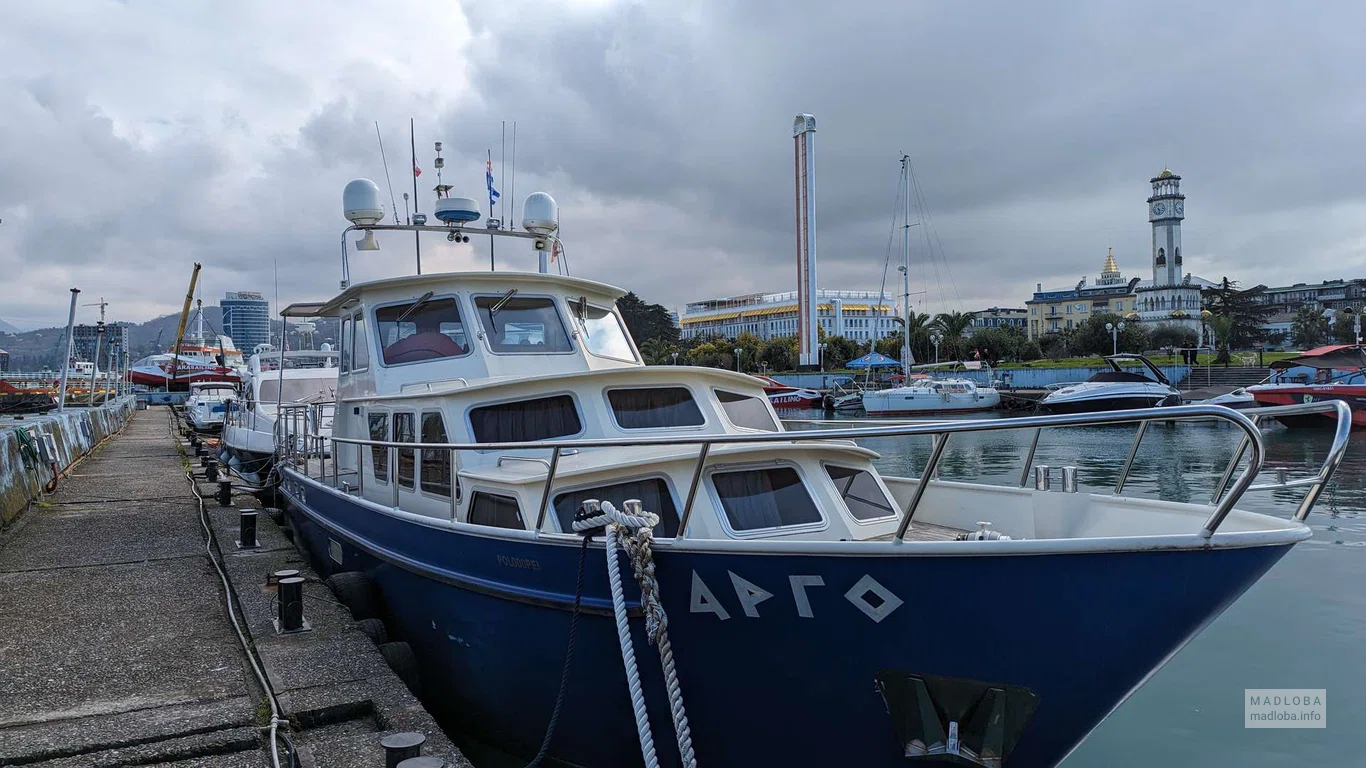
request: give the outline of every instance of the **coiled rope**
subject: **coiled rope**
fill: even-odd
[[[610,503],[590,499],[584,501],[573,523],[574,531],[582,533],[606,526],[606,557],[618,638],[644,761],[647,768],[657,768],[659,764],[655,749],[629,627],[627,609],[617,553],[619,544],[630,560],[641,594],[641,606],[645,617],[647,639],[659,652],[680,757],[684,768],[695,768],[696,764],[688,721],[667,630],[668,619],[660,600],[652,551],[653,527],[659,523],[659,515],[643,510],[639,500],[626,500],[621,511]]]

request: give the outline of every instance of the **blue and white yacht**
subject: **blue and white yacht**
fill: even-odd
[[[399,635],[415,649],[429,706],[509,752],[573,765],[902,766],[925,763],[1030,768],[1056,765],[1113,710],[1294,546],[1312,535],[1303,521],[1342,456],[1343,429],[1293,519],[1281,519],[1237,508],[1263,464],[1260,435],[1248,416],[1214,406],[786,432],[756,378],[710,367],[645,366],[615,305],[624,289],[546,270],[557,234],[555,203],[541,192],[528,197],[522,230],[463,228],[480,216],[472,200],[442,198],[436,226],[387,225],[376,185],[360,179],[347,188],[341,292],[325,302],[289,306],[285,316],[338,318],[342,351],[331,435],[280,434],[280,482],[296,532],[324,570],[361,572],[376,586]],[[1006,486],[938,479],[944,445],[963,432],[1011,429],[1039,430],[1144,421],[1222,420],[1244,441],[1242,473],[1232,466],[1209,504],[1130,498],[1119,491],[1084,492],[1073,468],[1033,467],[1034,449],[1021,456],[1020,483]],[[362,256],[396,230],[466,241],[475,232],[529,245],[540,255],[540,272],[495,271],[402,275],[351,284],[348,234],[362,234]],[[876,436],[932,441],[929,460],[917,477],[885,476],[855,439]]]

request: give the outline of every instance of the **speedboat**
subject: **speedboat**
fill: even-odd
[[[201,432],[217,432],[222,430],[227,403],[236,393],[236,386],[227,382],[195,382],[190,385],[190,394],[186,401],[184,408],[185,416],[195,430]]]
[[[1353,428],[1366,428],[1366,347],[1359,345],[1331,345],[1309,350],[1295,357],[1271,363],[1272,375],[1270,381],[1246,388],[1259,405],[1270,406],[1339,400],[1349,404]],[[1330,427],[1336,417],[1332,412],[1284,416],[1278,419],[1288,427]]]
[[[998,406],[1001,400],[999,392],[994,387],[980,386],[971,380],[962,378],[937,379],[913,375],[901,386],[886,389],[865,391],[861,395],[862,406],[869,415],[902,415],[962,413],[991,410]]]
[[[1083,382],[1054,390],[1041,401],[1041,406],[1052,413],[1071,413],[1155,407],[1181,404],[1180,391],[1172,386],[1165,374],[1147,358],[1139,354],[1118,354],[1105,357],[1109,370],[1098,372]],[[1121,365],[1126,361],[1138,361],[1147,373]]]
[[[1200,404],[1209,405],[1218,405],[1238,410],[1258,407],[1255,397],[1246,387],[1238,387],[1226,393],[1207,398],[1199,401]]]
[[[324,302],[287,306],[284,317],[336,317],[343,351],[331,434],[296,433],[287,421],[278,437],[280,489],[295,536],[323,574],[374,589],[393,634],[413,648],[427,705],[450,724],[477,724],[477,738],[513,755],[602,768],[640,765],[643,751],[667,764],[826,766],[900,768],[926,757],[959,765],[1041,768],[1058,764],[1088,733],[1311,531],[1299,516],[1282,519],[1237,508],[1262,466],[1262,436],[1246,416],[1212,405],[1077,415],[786,432],[758,379],[734,372],[691,366],[645,366],[616,306],[625,289],[545,269],[556,243],[556,207],[544,192],[527,198],[522,229],[478,228],[478,234],[529,244],[540,254],[540,272],[497,271],[409,274],[350,282],[351,236],[360,234],[368,255],[389,235],[461,238],[461,224],[481,217],[471,199],[438,199],[461,215],[445,225],[386,225],[377,185],[359,179],[347,186],[341,292]],[[1003,486],[937,478],[945,443],[957,433],[1144,421],[1223,420],[1250,448],[1214,505],[1127,497],[1119,492],[1081,493],[1074,482]],[[898,436],[935,445],[918,477],[884,475],[856,439]],[[1306,513],[1346,450],[1338,436],[1300,513]],[[1021,475],[1048,475],[1028,453]]]
[[[247,376],[240,389],[240,396],[228,401],[217,457],[227,469],[253,485],[272,486],[277,478],[273,472],[277,447],[276,434],[283,420],[299,421],[292,429],[297,434],[328,435],[332,425],[340,352],[328,349],[319,351],[267,352],[253,355],[248,362]]]
[[[764,390],[771,404],[776,408],[795,409],[820,407],[823,399],[823,394],[815,390],[790,386],[784,384],[766,376],[755,376],[764,383]]]

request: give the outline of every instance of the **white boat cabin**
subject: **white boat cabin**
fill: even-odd
[[[355,285],[325,305],[311,305],[310,312],[340,318],[341,357],[334,437],[397,442],[440,443],[519,443],[553,440],[673,437],[783,431],[758,378],[711,368],[644,366],[614,303],[625,291],[594,281],[539,273],[481,272],[402,277]],[[875,453],[846,442],[717,445],[711,451],[686,535],[696,538],[798,537],[860,539],[888,536],[896,529],[898,503],[868,463]],[[542,506],[552,450],[430,451],[340,444],[334,448],[341,483],[368,501],[416,515],[513,529],[534,530]],[[699,444],[565,449],[558,460],[542,533],[569,532],[574,510],[585,497],[621,502],[634,497],[662,518],[657,534],[668,538],[677,532],[698,460]]]

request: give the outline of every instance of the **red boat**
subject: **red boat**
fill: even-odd
[[[823,394],[815,390],[798,388],[782,384],[771,378],[764,376],[755,376],[765,383],[764,389],[773,407],[790,409],[799,408],[816,408],[821,406],[823,399]]]
[[[1339,400],[1346,402],[1352,410],[1352,425],[1354,429],[1366,428],[1366,345],[1331,345],[1312,349],[1296,357],[1271,363],[1272,375],[1270,382],[1245,388],[1259,406],[1273,406]],[[1330,413],[1282,417],[1278,419],[1288,427],[1327,427],[1336,422],[1336,416]]]

